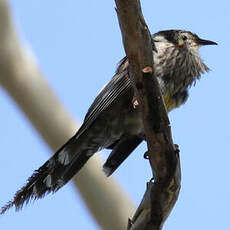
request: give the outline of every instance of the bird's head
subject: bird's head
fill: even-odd
[[[187,49],[190,50],[190,49],[199,51],[198,50],[201,46],[208,45],[217,45],[217,43],[209,40],[206,40],[202,39],[195,34],[189,31],[181,30],[164,30],[166,31],[161,31],[155,34],[153,38],[153,40],[157,43],[159,42],[168,43],[183,50],[183,49]]]
[[[154,34],[152,37],[155,45],[156,51],[154,54],[154,58],[155,74],[162,77],[167,75],[171,79],[176,78],[181,80],[184,79],[184,85],[188,86],[195,82],[195,79],[200,78],[201,74],[205,72],[209,71],[209,69],[204,63],[201,58],[199,54],[199,47],[206,45],[217,45],[217,43],[209,40],[202,39],[195,34],[191,32],[183,30],[165,30]]]

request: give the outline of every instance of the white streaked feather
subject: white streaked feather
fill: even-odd
[[[47,176],[46,177],[43,181],[46,185],[49,189],[50,188],[52,187],[52,178],[50,174]]]
[[[33,194],[37,194],[37,189],[35,184],[33,187]]]
[[[60,153],[59,151],[58,158],[59,163],[63,164],[64,165],[68,165],[70,162],[69,154],[68,153],[66,149],[65,151],[65,147]]]

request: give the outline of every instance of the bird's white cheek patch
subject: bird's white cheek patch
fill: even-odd
[[[70,162],[69,156],[68,152],[64,149],[58,154],[58,159],[59,163],[63,164],[64,165],[68,165]]]
[[[180,48],[184,46],[184,41],[181,39],[179,39],[178,42],[178,47]]]

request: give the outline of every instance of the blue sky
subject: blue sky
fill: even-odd
[[[207,65],[212,69],[210,73],[203,75],[200,81],[190,91],[190,97],[186,105],[170,113],[174,142],[179,144],[182,170],[182,187],[179,199],[172,213],[166,222],[164,229],[184,229],[188,230],[199,229],[226,229],[230,228],[229,217],[230,195],[229,174],[230,151],[229,146],[229,87],[230,83],[228,69],[229,65],[230,37],[229,25],[230,19],[230,8],[229,1],[223,0],[214,3],[208,0],[187,2],[181,0],[169,1],[146,1],[142,1],[144,15],[152,33],[165,29],[185,29],[196,33],[202,38],[218,42],[219,46],[209,46],[201,48],[201,55]],[[81,122],[88,108],[103,85],[111,79],[115,70],[117,62],[125,55],[121,40],[121,36],[117,20],[114,1],[105,1],[101,2],[89,0],[79,1],[35,0],[31,1],[21,0],[11,0],[10,3],[17,28],[21,38],[30,45],[37,58],[40,67],[55,92],[67,109],[77,121]],[[2,88],[0,88],[0,100],[1,116],[0,125],[2,133],[0,139],[1,151],[1,188],[0,205],[4,205],[25,182],[32,172],[45,162],[50,155],[50,149],[43,141],[17,106]],[[68,228],[85,229],[99,229],[88,213],[86,208],[81,199],[75,192],[70,182],[54,195],[49,195],[43,199],[30,204],[20,212],[10,211],[0,218],[0,228],[5,230],[18,229],[58,229]],[[139,203],[145,189],[145,184],[152,174],[148,162],[142,158],[146,147],[144,143],[130,157],[115,174],[117,178],[135,203]]]

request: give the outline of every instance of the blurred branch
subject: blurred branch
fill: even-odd
[[[22,110],[49,146],[54,151],[75,133],[77,129],[77,125],[71,118],[60,102],[54,94],[41,73],[30,50],[22,44],[18,37],[11,19],[10,11],[6,0],[0,0],[0,83]],[[74,183],[95,219],[102,228],[110,230],[124,229],[129,215],[133,213],[134,209],[134,205],[120,187],[114,178],[107,179],[101,171],[101,160],[99,156],[95,156],[74,179]]]
[[[167,114],[157,80],[154,76],[153,71],[153,56],[152,52],[153,46],[151,39],[150,33],[143,17],[139,0],[115,0],[117,7],[117,12],[125,49],[129,62],[130,69],[129,70],[130,75],[137,99],[142,111],[142,115],[148,148],[148,154],[150,163],[154,177],[154,183],[149,181],[145,195],[132,220],[129,220],[128,229],[133,230],[158,230],[162,229],[164,223],[175,203],[179,194],[181,177],[180,170],[180,165],[178,151],[175,147],[172,140],[169,120]]]

